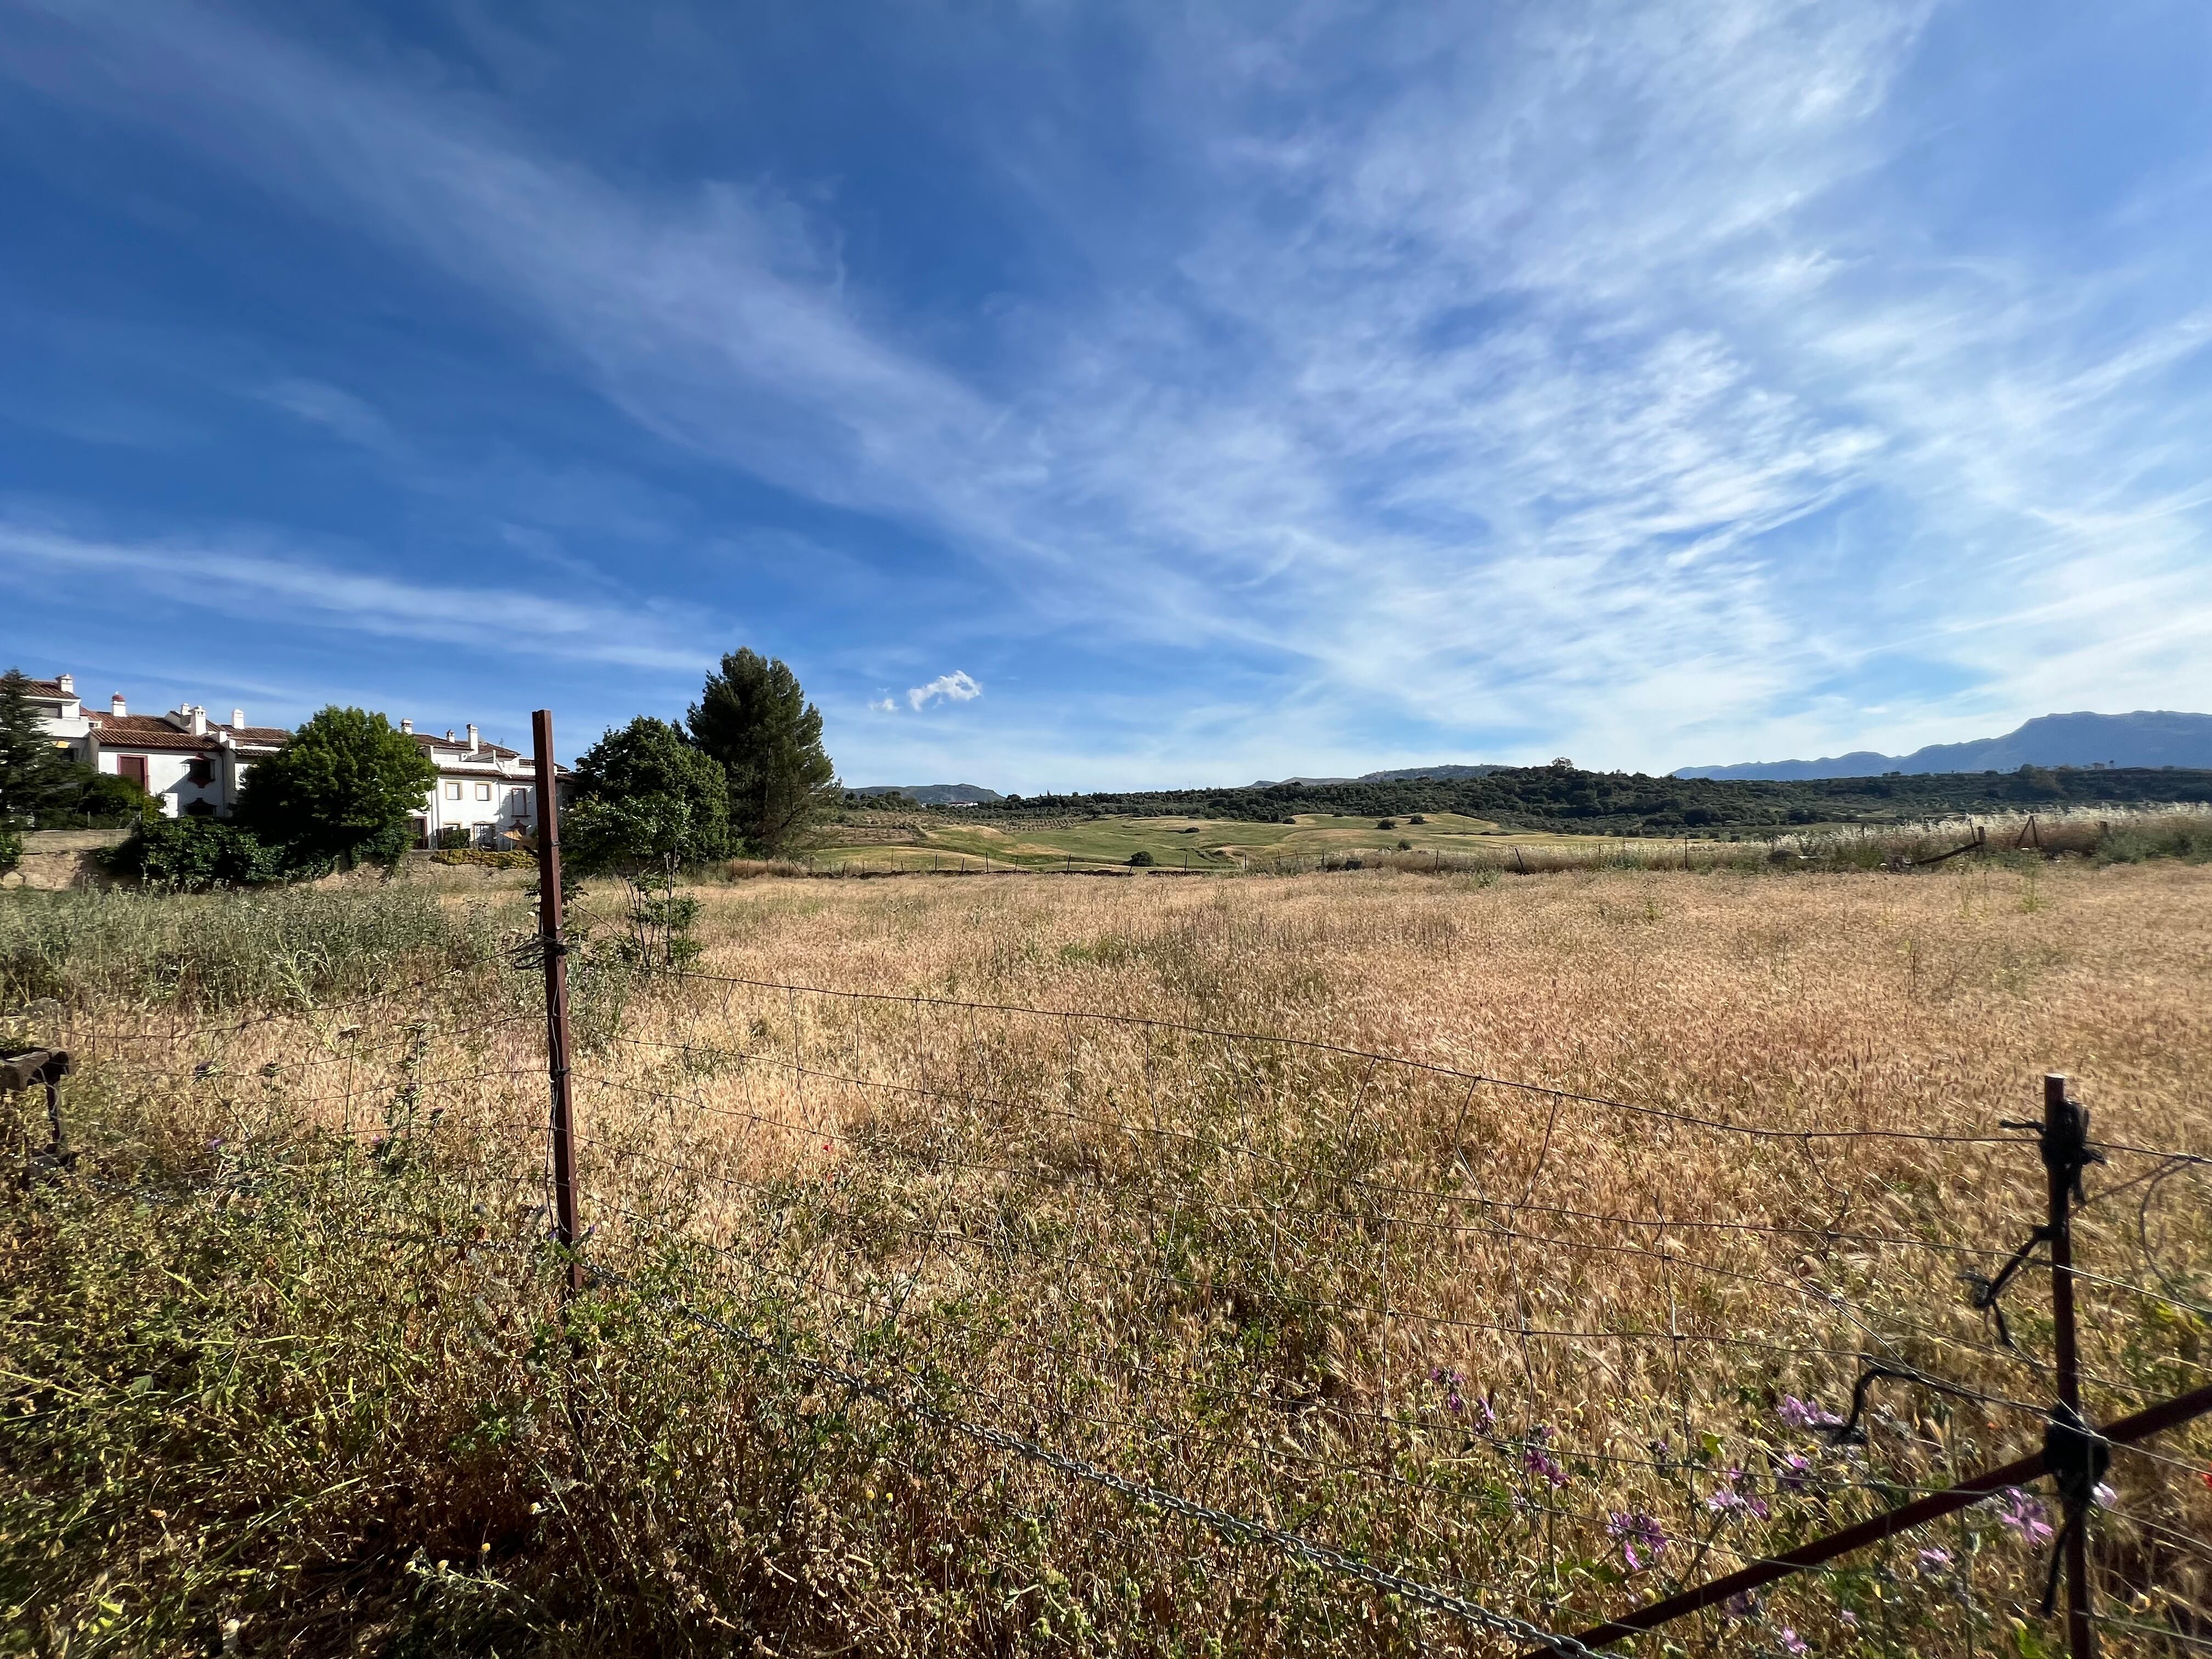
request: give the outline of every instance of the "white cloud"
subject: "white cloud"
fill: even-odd
[[[710,664],[708,654],[684,645],[677,619],[603,603],[574,604],[523,590],[419,584],[345,568],[320,556],[264,536],[133,542],[84,535],[50,526],[0,519],[0,557],[26,586],[41,582],[82,594],[88,572],[127,577],[132,590],[176,604],[263,622],[277,621],[499,651],[514,656],[552,655],[648,669],[696,670]]]
[[[881,699],[870,701],[867,706],[872,711],[888,714],[896,714],[898,707],[896,701],[887,695]]]
[[[1294,7],[1259,33],[1211,7],[1158,25],[1135,79],[1131,140],[1176,158],[1176,190],[1133,234],[1084,169],[1014,142],[1042,212],[1093,217],[1090,297],[1045,296],[994,344],[994,375],[954,367],[841,261],[827,221],[753,188],[625,189],[530,146],[473,102],[356,73],[251,26],[195,9],[84,7],[38,15],[69,49],[23,54],[42,90],[163,125],[314,210],[380,235],[526,317],[641,426],[818,499],[923,522],[1006,574],[1006,601],[1091,636],[1233,648],[1279,665],[1285,697],[1220,711],[1200,753],[1275,752],[1287,703],[1315,757],[1266,769],[1322,769],[1363,739],[1351,712],[1412,717],[1435,731],[1541,730],[1529,753],[1653,765],[1747,753],[1907,748],[1974,720],[2041,712],[2059,666],[2072,704],[2212,702],[2212,575],[2202,481],[2203,319],[2156,269],[2063,223],[2064,250],[1950,246],[1925,194],[1879,179],[1900,156],[1936,154],[1890,105],[1930,8],[1918,0],[1833,8],[1742,0],[1686,9],[1590,3],[1369,12]],[[1942,670],[1942,696],[1903,696],[1867,731],[1867,692],[1820,689],[1901,649]],[[295,383],[276,401],[366,443],[374,412]],[[389,594],[365,609],[368,627],[437,624]],[[981,692],[959,673],[908,692],[912,708]]]
[[[956,670],[922,686],[911,688],[906,695],[912,709],[919,711],[935,700],[964,702],[978,699],[982,694],[982,686],[963,671]]]

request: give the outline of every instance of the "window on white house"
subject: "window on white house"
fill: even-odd
[[[462,797],[461,785],[458,782],[447,782],[444,788],[445,799],[459,801]]]
[[[493,793],[491,784],[479,782],[476,787],[476,799],[483,803],[491,801]]]

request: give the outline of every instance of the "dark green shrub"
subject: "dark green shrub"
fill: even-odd
[[[265,844],[250,831],[220,820],[196,817],[158,820],[139,823],[129,839],[109,853],[106,861],[111,873],[136,878],[149,885],[198,892],[218,886],[252,886],[280,881],[288,874],[285,849]]]
[[[84,768],[81,789],[74,804],[58,821],[58,827],[123,827],[156,821],[165,816],[161,802],[133,780]]]
[[[2117,828],[2100,838],[2094,856],[2099,863],[2136,863],[2156,858],[2173,858],[2193,863],[2212,859],[2212,823],[2181,820]]]
[[[14,868],[20,860],[22,849],[21,833],[0,825],[0,872]]]
[[[1151,867],[1156,863],[1153,854],[1148,850],[1139,849],[1130,855],[1127,863],[1131,867]]]

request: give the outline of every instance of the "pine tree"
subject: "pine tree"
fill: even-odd
[[[40,811],[54,809],[74,799],[82,787],[82,771],[46,730],[27,695],[27,678],[16,667],[0,676],[0,826],[31,827]]]
[[[730,781],[732,826],[757,856],[775,856],[801,843],[810,828],[836,809],[839,800],[834,766],[822,746],[822,718],[817,708],[806,702],[797,678],[787,665],[744,648],[722,659],[720,672],[707,678],[701,702],[688,710],[687,723],[692,742],[721,764]]]

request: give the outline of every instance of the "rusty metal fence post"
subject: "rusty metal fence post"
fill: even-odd
[[[2081,1467],[2062,1475],[2055,1467],[2067,1510],[2063,1546],[2068,1646],[2070,1659],[2089,1659],[2094,1649],[2086,1537],[2094,1476],[2088,1465],[2099,1443],[2081,1415],[2070,1218],[2087,1152],[2087,1118],[2079,1103],[2069,1098],[2065,1074],[2045,1074],[2041,1154],[2046,1170],[2048,1245],[2052,1281],[2056,1387],[2058,1401],[2047,1446],[2055,1451],[2062,1443],[2075,1448]]]
[[[556,1241],[572,1254],[578,1240],[569,1021],[558,819],[558,793],[551,711],[541,708],[532,714],[539,887],[539,950],[544,976],[548,1072],[550,1086],[550,1130]],[[572,1294],[582,1287],[581,1262],[572,1255],[568,1269],[568,1287]]]

